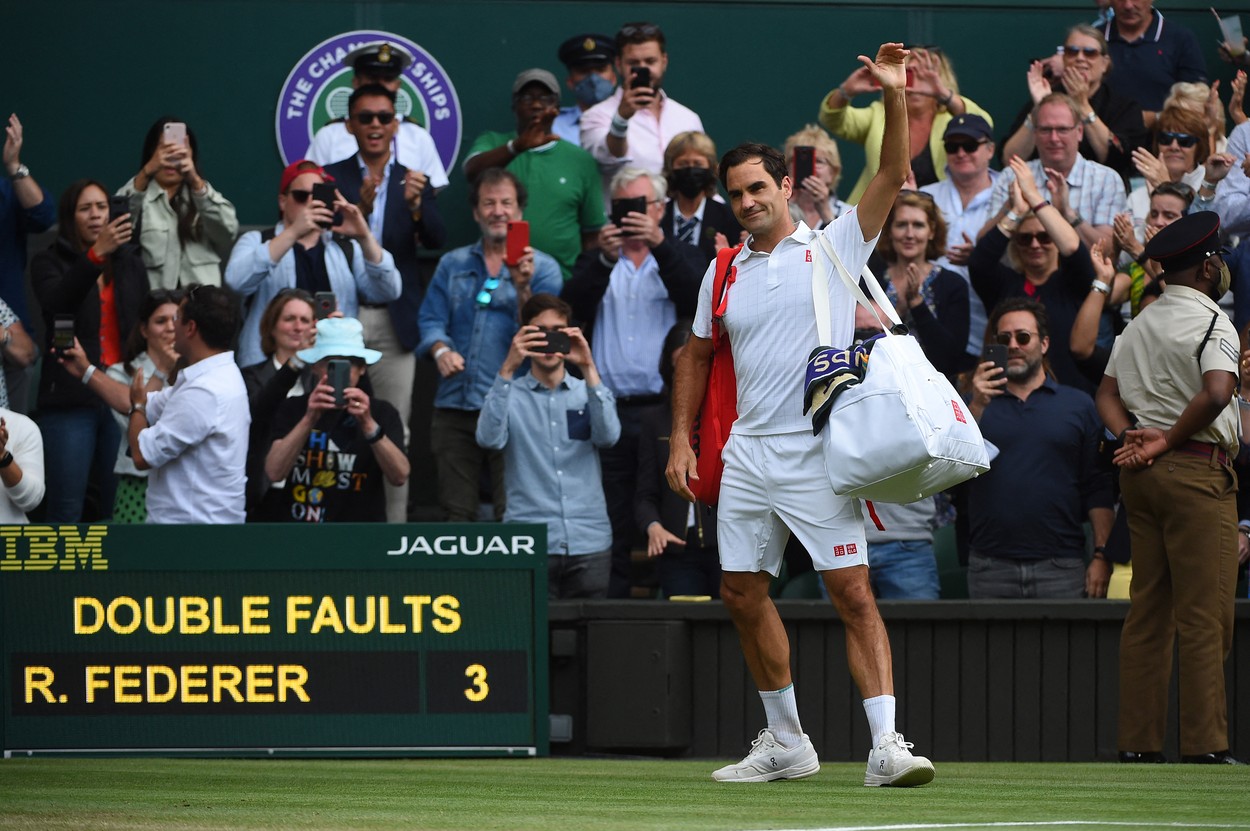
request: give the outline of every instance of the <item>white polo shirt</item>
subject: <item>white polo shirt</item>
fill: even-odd
[[[811,420],[803,414],[805,368],[810,352],[819,344],[812,289],[813,258],[823,256],[814,242],[816,233],[801,221],[793,234],[782,240],[770,254],[750,250],[751,238],[734,259],[738,274],[730,289],[723,323],[732,346],[737,387],[738,416],[731,433],[746,435],[774,435],[812,430]],[[851,209],[822,229],[851,275],[858,276],[875,246],[877,239],[863,240],[856,209]],[[853,342],[855,300],[830,263],[828,285],[830,296],[832,343],[824,346],[847,347]],[[710,339],[714,261],[704,275],[692,331],[697,336]]]

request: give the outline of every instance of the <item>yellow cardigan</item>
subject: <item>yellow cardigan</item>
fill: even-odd
[[[879,99],[866,107],[846,107],[831,109],[828,105],[829,95],[825,95],[820,107],[819,122],[835,136],[864,145],[866,159],[864,168],[847,202],[853,205],[858,203],[868,184],[879,168],[885,121],[884,105]],[[940,109],[935,115],[929,139],[930,152],[939,179],[945,179],[946,155],[942,137],[953,114]],[[965,96],[961,96],[968,113],[981,116],[993,127],[992,117],[977,104]]]

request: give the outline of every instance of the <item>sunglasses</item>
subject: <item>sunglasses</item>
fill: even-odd
[[[368,125],[372,123],[376,120],[380,125],[389,125],[396,119],[396,113],[391,111],[374,112],[372,111],[361,111],[353,114],[352,118],[360,125]]]
[[[290,189],[287,194],[298,203],[303,204],[308,202],[312,194],[311,190],[297,189]]]
[[[973,154],[982,146],[988,143],[987,140],[975,141],[950,141],[944,142],[944,146],[945,150],[948,155],[955,155],[961,151],[969,155]]]
[[[1176,143],[1182,148],[1188,149],[1194,147],[1198,141],[1198,137],[1186,133],[1165,131],[1158,134],[1158,145],[1161,147]]]
[[[490,277],[484,282],[483,287],[476,296],[476,302],[482,306],[489,306],[491,302],[493,291],[499,287],[501,280],[497,277]]]
[[[619,31],[619,36],[623,38],[630,38],[639,36],[648,37],[653,37],[659,34],[660,30],[657,25],[649,23],[641,24],[629,24],[622,27]]]
[[[1001,345],[1010,345],[1013,339],[1021,347],[1027,346],[1038,333],[1025,330],[1017,330],[1013,331],[1001,331],[996,333],[995,338],[996,342]]]
[[[1057,52],[1067,57],[1076,57],[1083,54],[1086,58],[1094,58],[1103,55],[1103,50],[1099,47],[1084,47],[1064,45],[1057,48]]]
[[[1016,233],[1013,237],[1013,242],[1022,247],[1030,247],[1034,241],[1043,246],[1051,244],[1052,240],[1048,232],[1043,231],[1032,233]]]

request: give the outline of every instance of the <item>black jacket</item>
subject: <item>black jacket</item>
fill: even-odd
[[[102,366],[100,339],[101,315],[100,291],[96,282],[103,270],[88,259],[85,252],[76,252],[67,240],[59,236],[52,246],[36,255],[32,261],[30,271],[33,290],[42,311],[45,327],[43,353],[47,357],[51,346],[55,318],[59,315],[73,315],[75,319],[75,334],[92,365]],[[139,309],[150,289],[147,273],[137,245],[126,244],[110,256],[114,293],[120,336],[123,346],[132,329],[139,323]],[[40,409],[103,405],[98,397],[54,360],[45,360],[41,374],[38,401]]]

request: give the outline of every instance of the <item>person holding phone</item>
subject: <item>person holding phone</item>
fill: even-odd
[[[109,218],[109,196],[102,183],[84,178],[72,184],[61,196],[58,209],[58,236],[50,247],[36,255],[31,264],[31,285],[44,315],[45,354],[51,354],[57,316],[73,316],[73,330],[90,363],[101,371],[123,359],[124,337],[139,323],[142,303],[149,291],[148,272],[133,239],[129,213]],[[40,429],[58,438],[45,447],[47,489],[45,511],[46,521],[71,522],[109,517],[113,509],[116,479],[112,471],[121,435],[107,405],[55,360],[46,360],[41,373],[38,400]],[[89,485],[93,485],[99,501],[90,511],[84,511]]]
[[[366,345],[384,355],[370,375],[374,393],[398,407],[407,440],[416,369],[416,350],[420,337],[417,321],[425,290],[417,249],[436,250],[445,246],[447,235],[434,187],[425,174],[400,165],[392,149],[400,123],[396,118],[396,94],[378,83],[358,86],[349,97],[347,129],[357,141],[358,154],[326,167],[326,174],[347,200],[357,204],[368,221],[371,233],[393,257],[403,285],[398,299],[383,304],[362,300],[356,315],[365,329]],[[408,487],[387,487],[388,519],[392,522],[407,521]]]
[[[400,296],[403,284],[392,254],[383,248],[360,209],[336,190],[333,205],[313,197],[313,186],[328,183],[326,171],[311,161],[301,159],[285,167],[279,182],[278,203],[281,219],[274,227],[243,234],[232,252],[225,273],[225,284],[251,300],[237,349],[240,366],[249,366],[262,361],[260,319],[269,301],[283,289],[299,288],[310,294],[320,291],[332,291],[344,316],[356,318],[361,303],[385,304]],[[338,214],[342,222],[334,224],[334,215]]]
[[[907,94],[911,165],[917,188],[945,178],[946,154],[942,139],[946,126],[953,117],[969,112],[979,115],[992,125],[992,117],[981,107],[961,94],[953,68],[944,52],[938,47],[913,47],[910,61]],[[819,123],[837,137],[864,145],[866,160],[864,169],[847,202],[857,205],[880,164],[880,150],[884,126],[884,106],[879,100],[866,107],[855,107],[850,104],[858,96],[880,91],[872,76],[860,66],[824,98],[820,106]]]
[[[75,339],[72,347],[57,358],[58,362],[110,407],[121,431],[127,430],[130,405],[129,388],[137,370],[148,379],[148,390],[155,391],[174,381],[176,364],[179,357],[175,347],[175,321],[182,296],[178,290],[157,289],[146,295],[139,310],[139,323],[128,333],[121,362],[109,366],[106,372],[98,372],[88,360],[80,343]],[[144,524],[147,518],[146,491],[149,471],[136,468],[127,443],[120,443],[114,468],[118,483],[112,518],[113,524]]]
[[[670,97],[663,89],[668,63],[665,34],[657,24],[646,22],[626,23],[615,35],[616,54],[615,65],[622,84],[613,95],[586,111],[581,122],[581,145],[593,156],[601,171],[605,192],[616,173],[627,164],[658,174],[662,172],[664,163],[663,153],[676,135],[690,131],[705,132],[700,115]]]
[[[271,484],[256,515],[261,522],[385,522],[387,518],[384,482],[401,485],[411,473],[404,442],[403,426],[395,406],[369,394],[359,386],[367,368],[380,360],[382,354],[365,346],[361,322],[350,318],[331,318],[318,321],[316,345],[298,352],[298,358],[310,367],[310,388],[303,396],[286,399],[274,415],[263,472]]]
[[[633,577],[630,556],[637,533],[633,512],[636,487],[638,447],[643,413],[662,400],[663,382],[658,367],[664,337],[678,317],[692,316],[697,302],[700,278],[708,262],[697,247],[677,242],[662,226],[667,183],[661,176],[633,166],[620,169],[612,183],[613,220],[600,230],[598,251],[582,254],[561,294],[594,347],[604,381],[616,397],[622,437],[611,449],[601,452],[604,490],[614,534],[610,598],[629,597]]]
[[[840,199],[837,194],[842,168],[839,150],[836,143],[823,128],[815,124],[809,124],[786,139],[783,148],[787,163],[795,173],[795,185],[791,198],[791,212],[813,229],[819,230],[850,209],[850,205]],[[796,161],[799,148],[807,148],[810,160],[810,169],[800,171]],[[800,172],[808,174],[800,177]]]
[[[192,284],[220,285],[222,280],[222,262],[228,257],[240,227],[234,206],[200,174],[196,134],[184,123],[168,115],[153,123],[146,134],[142,149],[140,170],[116,192],[122,196],[140,195],[131,201],[140,206],[139,239],[151,286],[157,288],[174,289]]]
[[[490,168],[471,183],[469,198],[481,235],[479,242],[447,252],[440,260],[420,310],[419,323],[421,338],[415,353],[434,362],[439,375],[430,430],[431,450],[437,464],[438,491],[443,520],[469,522],[478,517],[482,469],[489,469],[494,517],[502,520],[505,508],[503,454],[483,449],[474,438],[483,402],[516,334],[519,310],[533,293],[559,293],[563,283],[559,265],[552,256],[528,244],[511,263],[508,253],[508,225],[522,221],[528,202],[528,192],[515,174],[502,168]]]
[[[599,481],[600,451],[612,446],[621,434],[613,394],[600,377],[585,334],[571,323],[571,307],[553,294],[536,293],[521,307],[521,324],[485,398],[474,436],[479,445],[504,454],[507,501],[506,522],[544,523],[548,530],[548,599],[603,598],[607,592],[613,534]],[[563,334],[562,351],[553,351],[552,335]],[[580,379],[566,372],[569,362],[580,370]],[[530,370],[517,378],[516,374],[527,359]]]

